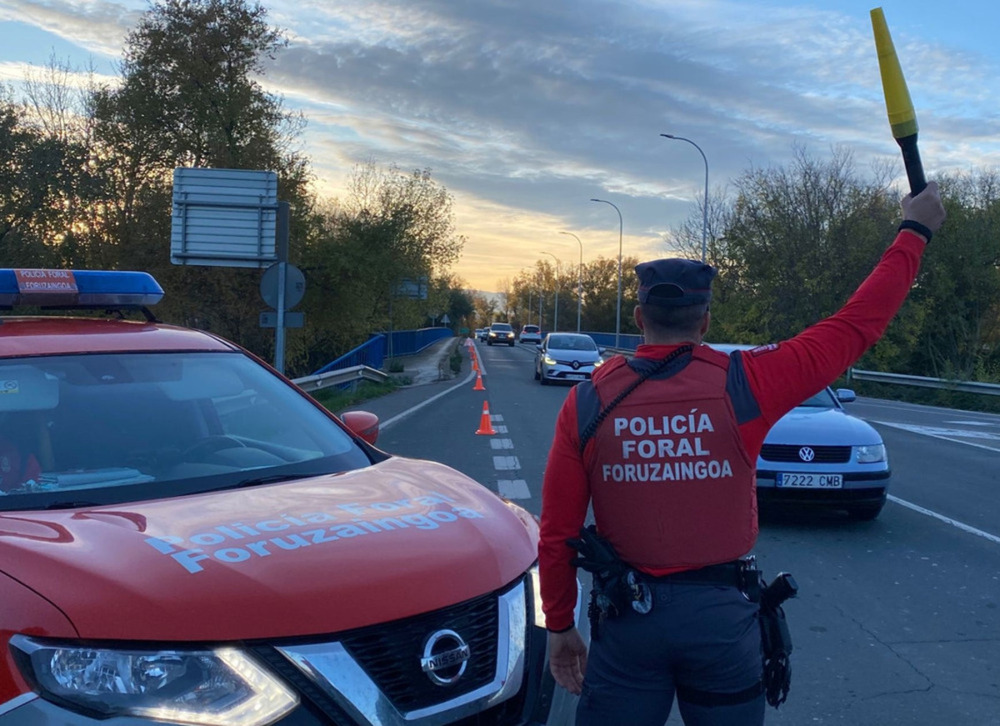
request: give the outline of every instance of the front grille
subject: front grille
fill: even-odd
[[[382,624],[350,633],[341,638],[341,642],[401,713],[431,706],[486,685],[493,680],[497,668],[498,606],[497,592],[440,610],[387,624]],[[464,674],[454,687],[435,685],[421,669],[420,664],[426,638],[440,629],[450,629],[460,634],[469,647],[470,657]]]
[[[816,464],[846,463],[850,461],[851,453],[851,446],[845,446],[785,445],[766,444],[762,447],[760,455],[763,460],[777,462],[790,462]],[[810,461],[804,461],[800,456],[799,451],[805,447],[812,449],[815,457]]]

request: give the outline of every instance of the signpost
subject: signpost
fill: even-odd
[[[274,368],[283,373],[285,353],[285,328],[304,326],[304,314],[287,312],[301,301],[305,291],[305,278],[301,271],[288,263],[289,245],[289,203],[277,201],[277,173],[268,171],[201,168],[176,168],[174,172],[173,203],[171,238],[171,263],[181,265],[267,268],[261,281],[260,292],[265,302],[277,311],[261,313],[260,327],[276,327]]]

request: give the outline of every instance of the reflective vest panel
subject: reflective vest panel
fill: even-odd
[[[641,569],[658,570],[683,567],[697,567],[736,559],[751,551],[758,532],[754,466],[744,448],[731,402],[725,390],[729,356],[709,349],[696,349],[689,364],[675,375],[661,380],[647,379],[614,408],[598,428],[585,454],[597,527],[624,560]],[[639,376],[624,364],[594,382],[602,409]]]

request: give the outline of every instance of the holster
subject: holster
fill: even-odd
[[[790,656],[793,649],[792,641],[784,612],[781,604],[787,599],[796,595],[798,589],[793,578],[786,573],[781,573],[761,592],[760,622],[763,654],[764,658],[763,675],[763,685],[767,703],[776,708],[786,700],[790,688],[791,674]]]

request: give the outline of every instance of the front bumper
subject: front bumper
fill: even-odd
[[[757,469],[757,496],[760,503],[790,503],[808,505],[841,507],[855,505],[874,505],[885,500],[891,481],[891,471],[887,469],[870,473],[843,473],[843,487],[834,489],[790,488],[780,488],[776,486],[775,471],[762,471]],[[825,473],[839,473],[833,470]]]
[[[555,685],[547,668],[547,632],[533,624],[531,578],[526,576],[505,589],[440,611],[318,639],[244,644],[247,649],[299,695],[300,705],[272,726],[438,726],[442,724],[475,724],[479,726],[535,726],[546,723]],[[0,726],[163,726],[164,722],[132,717],[98,719],[28,693],[0,706]],[[468,661],[468,672],[452,686],[437,686],[421,671],[419,655],[430,632],[453,628],[467,635],[474,656]]]

